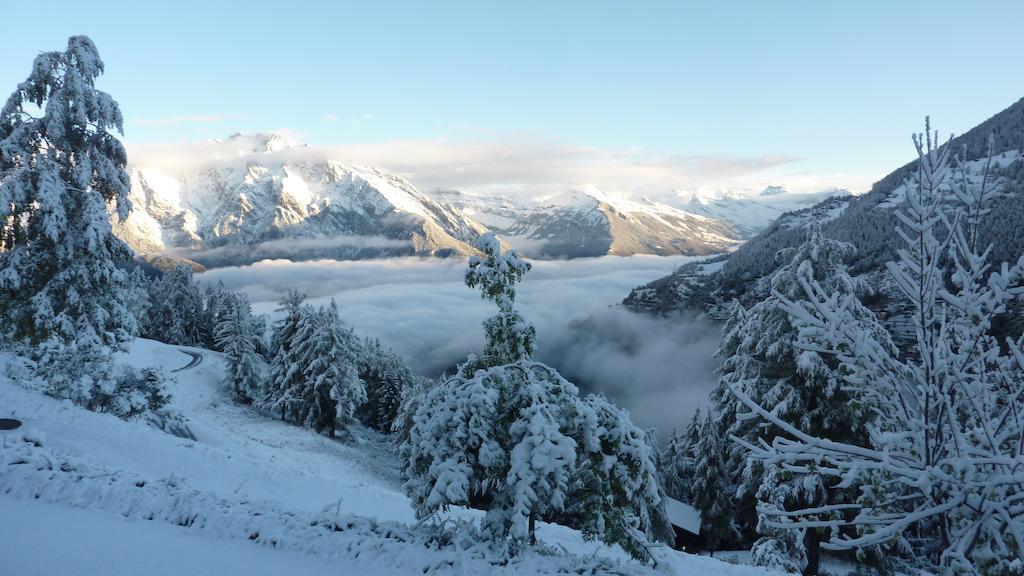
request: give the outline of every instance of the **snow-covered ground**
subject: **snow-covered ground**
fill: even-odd
[[[628,560],[621,550],[583,540],[577,531],[554,525],[541,525],[538,535],[544,546],[505,565],[496,564],[484,548],[467,540],[440,546],[435,542],[453,522],[472,522],[478,515],[472,511],[457,511],[434,527],[416,524],[411,504],[400,488],[397,461],[385,437],[362,428],[346,443],[267,418],[225,400],[219,388],[223,362],[218,353],[137,340],[121,360],[138,367],[158,366],[170,371],[190,364],[186,349],[202,355],[199,365],[174,373],[172,407],[185,415],[197,440],[184,440],[143,424],[87,411],[21,387],[0,376],[0,417],[15,417],[25,422],[19,430],[0,432],[0,551],[0,574],[79,575],[281,574],[534,573],[570,572],[644,574],[654,569]],[[764,570],[658,549],[666,573],[750,576],[764,574]]]

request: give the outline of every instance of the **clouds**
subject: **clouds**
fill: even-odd
[[[711,357],[719,339],[718,328],[692,320],[667,320],[636,315],[614,305],[634,286],[663,276],[688,259],[684,258],[639,257],[608,257],[561,262],[537,261],[519,291],[519,309],[538,329],[539,359],[556,367],[587,391],[601,391],[632,412],[638,424],[667,430],[686,423],[696,407],[704,403],[714,379],[715,360]],[[244,267],[216,269],[199,276],[202,281],[223,280],[229,288],[247,291],[258,313],[272,313],[281,294],[293,287],[306,293],[313,303],[324,303],[335,297],[345,318],[363,335],[376,337],[406,355],[417,371],[435,376],[463,360],[468,352],[483,348],[482,321],[494,313],[493,307],[463,285],[464,260],[403,258],[384,260],[296,262],[267,261]]]
[[[276,158],[267,160],[311,160],[330,159],[352,164],[377,166],[401,175],[423,190],[457,189],[465,192],[544,200],[571,190],[591,186],[613,192],[625,192],[670,202],[682,191],[709,191],[726,190],[758,192],[770,184],[784,183],[789,189],[798,192],[814,192],[833,187],[862,190],[869,186],[872,178],[853,175],[808,173],[798,170],[800,158],[782,154],[753,156],[659,154],[639,149],[613,149],[582,146],[523,136],[499,136],[477,140],[414,139],[329,146],[310,146],[275,152]],[[170,164],[239,160],[238,153],[212,141],[190,144],[135,144],[128,147],[132,164],[160,167]],[[351,120],[355,124],[372,120],[373,115],[365,114]]]
[[[255,260],[266,259],[292,258],[302,255],[329,253],[336,250],[347,249],[356,252],[363,250],[386,249],[397,250],[412,249],[411,241],[370,235],[366,236],[341,235],[329,237],[276,239],[253,244],[238,245],[231,244],[198,251],[182,250],[181,255],[201,261],[236,262],[243,261],[250,262]]]

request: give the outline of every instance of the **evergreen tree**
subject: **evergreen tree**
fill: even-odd
[[[691,502],[691,485],[694,473],[694,450],[698,443],[700,426],[703,422],[703,418],[699,409],[684,432],[674,430],[667,443],[660,455],[660,469],[661,479],[667,495],[683,502]]]
[[[217,327],[223,319],[224,313],[222,306],[231,294],[224,286],[223,282],[219,280],[217,284],[208,285],[203,292],[203,305],[199,323],[200,340],[203,342],[203,346],[216,351],[222,351],[217,343]]]
[[[671,543],[674,539],[674,532],[668,520],[656,463],[657,459],[650,436],[632,423],[628,414],[611,403],[602,395],[588,395],[583,400],[583,409],[579,411],[581,440],[578,465],[568,499],[570,503],[565,515],[565,523],[580,530],[585,537],[618,544],[637,559],[649,556],[648,543],[651,538]]]
[[[718,427],[710,411],[701,424],[698,442],[694,450],[693,476],[691,490],[691,504],[701,512],[701,532],[712,555],[720,544],[732,540],[736,532],[733,522],[733,499],[732,488],[724,462],[725,448],[718,434]]]
[[[471,256],[465,278],[466,285],[471,288],[479,288],[483,299],[491,300],[497,305],[499,313],[484,323],[486,345],[481,357],[470,362],[470,368],[506,365],[522,359],[531,357],[536,348],[534,328],[514,309],[515,285],[532,266],[520,257],[514,249],[502,252],[500,242],[492,232],[480,237],[478,246],[485,256]]]
[[[360,367],[359,376],[366,386],[367,401],[360,410],[360,418],[366,425],[383,432],[391,432],[398,415],[405,390],[414,387],[420,379],[406,364],[403,358],[395,352],[383,348],[379,341],[367,339],[363,346],[363,351]]]
[[[866,442],[868,408],[850,397],[842,385],[839,363],[835,358],[797,345],[801,335],[785,308],[785,302],[805,298],[804,286],[809,282],[818,282],[837,298],[844,298],[850,308],[851,321],[892,349],[888,336],[871,311],[861,304],[856,295],[870,292],[866,285],[849,277],[844,262],[853,252],[852,245],[824,238],[815,223],[809,227],[806,241],[797,248],[779,253],[787,262],[770,279],[772,295],[747,310],[735,304],[718,354],[724,358],[721,377],[712,397],[720,416],[719,437],[735,436],[749,443],[765,432],[757,423],[739,416],[747,410],[731,391],[734,387],[772,409],[773,414],[806,432],[844,441]],[[764,476],[761,460],[748,458],[749,452],[743,445],[731,443],[726,467],[739,500],[733,507],[735,521],[747,535],[759,532],[754,522]],[[851,500],[856,495],[847,490],[832,490],[822,474],[811,474],[797,479],[790,475],[775,479],[782,483],[787,478],[795,484],[782,489],[791,499],[804,505],[824,505]],[[796,556],[802,552],[787,549],[783,541],[773,548],[783,555]]]
[[[0,235],[0,294],[4,298],[3,329],[17,340],[51,348],[44,358],[60,353],[104,354],[108,347],[118,347],[136,331],[135,321],[125,302],[126,266],[132,254],[129,248],[113,235],[107,209],[108,203],[122,220],[128,216],[130,179],[125,169],[127,159],[124,148],[111,131],[122,132],[122,116],[116,102],[93,84],[105,68],[92,41],[84,36],[70,37],[65,52],[47,52],[36,56],[29,79],[21,83],[0,111],[0,215],[3,223]]]
[[[219,318],[215,331],[217,347],[224,352],[227,365],[226,384],[236,400],[248,404],[260,396],[261,375],[258,367],[259,359],[256,353],[255,336],[252,331],[252,317],[248,299],[242,294],[228,294],[221,300]]]
[[[126,307],[135,320],[137,330],[137,334],[141,335],[150,333],[149,325],[150,321],[151,298],[152,282],[146,274],[141,266],[137,266],[131,273],[127,283],[125,295],[125,303]]]
[[[1005,575],[1021,573],[1024,544],[1024,442],[1024,351],[1024,338],[998,339],[992,335],[993,318],[1005,313],[1024,283],[1024,257],[990,271],[988,259],[991,249],[982,243],[980,222],[997,187],[990,169],[993,143],[981,174],[969,173],[961,158],[951,166],[949,144],[941,145],[926,120],[926,133],[913,136],[918,155],[914,174],[906,181],[898,213],[898,234],[905,245],[889,268],[892,282],[910,308],[915,340],[904,354],[893,350],[887,339],[865,329],[855,316],[856,305],[812,278],[803,282],[804,298],[782,302],[801,332],[800,348],[826,354],[840,362],[845,387],[872,411],[869,442],[844,442],[804,431],[786,422],[735,385],[731,391],[743,405],[778,431],[770,442],[746,443],[754,456],[773,469],[781,469],[803,481],[804,477],[828,473],[841,485],[858,489],[857,501],[823,506],[777,501],[763,511],[764,523],[794,533],[823,527],[830,530],[829,546],[861,552],[880,545],[912,565],[908,571]]]
[[[329,307],[307,312],[300,322],[293,344],[297,356],[303,364],[301,388],[293,390],[289,396],[296,399],[288,413],[292,421],[312,428],[325,435],[334,436],[338,422],[346,428],[352,418],[356,409],[366,401],[366,392],[363,382],[359,380],[356,363],[359,351],[359,343],[351,331],[340,319],[336,305],[333,300]]]
[[[179,264],[172,270],[164,274],[154,288],[150,312],[149,337],[166,343],[190,346],[204,346],[202,323],[204,312],[203,299],[198,285],[194,282],[192,269],[186,265]]]
[[[399,422],[410,421],[407,441],[400,446],[405,463],[406,487],[420,518],[453,505],[474,506],[486,510],[482,527],[495,541],[510,543],[512,552],[533,541],[536,521],[562,519],[583,530],[585,535],[617,543],[638,557],[648,554],[647,538],[668,532],[654,454],[645,433],[631,424],[627,415],[599,397],[580,398],[576,387],[548,366],[531,360],[534,331],[514,310],[514,285],[530,267],[512,252],[503,254],[492,234],[480,241],[486,258],[471,258],[466,280],[499,306],[499,315],[484,323],[488,343],[482,358],[471,357],[453,376],[403,402],[403,410],[415,410],[412,415],[401,415]]]
[[[303,367],[295,351],[294,341],[303,317],[308,311],[304,306],[305,295],[290,289],[281,301],[277,311],[285,314],[275,325],[272,333],[271,349],[273,350],[268,381],[262,397],[257,403],[261,408],[280,415],[283,420],[290,404],[293,400],[287,393],[301,386]]]

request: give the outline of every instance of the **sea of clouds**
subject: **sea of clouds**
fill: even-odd
[[[657,428],[662,435],[687,423],[697,408],[706,403],[718,363],[713,356],[720,337],[720,328],[697,318],[656,318],[633,313],[616,304],[634,287],[665,275],[689,259],[682,257],[607,257],[562,261],[535,261],[518,292],[517,307],[538,329],[538,360],[553,365],[585,392],[602,392],[629,411],[640,426]],[[414,369],[432,378],[450,370],[470,352],[483,348],[482,321],[494,314],[494,306],[463,285],[464,259],[399,258],[375,260],[294,262],[286,260],[267,260],[247,266],[215,269],[200,275],[203,282],[223,281],[227,288],[248,293],[255,312],[275,317],[277,302],[290,287],[305,293],[314,305],[336,300],[346,321],[362,336],[374,337],[405,355]]]

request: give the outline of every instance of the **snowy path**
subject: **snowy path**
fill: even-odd
[[[203,360],[204,356],[200,353],[188,350],[182,349],[181,352],[190,356],[191,358],[190,362],[186,365],[182,367],[172,370],[172,372],[180,372],[194,367],[200,364]]]
[[[555,572],[576,561],[566,557],[537,557],[520,566],[495,566],[467,551],[430,548],[409,539],[416,518],[398,476],[399,464],[388,438],[369,430],[357,429],[354,440],[343,442],[268,418],[223,399],[220,382],[223,375],[223,356],[208,350],[178,348],[140,339],[131,345],[121,361],[139,367],[159,367],[168,371],[181,365],[182,351],[204,359],[174,376],[171,405],[187,416],[196,440],[178,438],[142,424],[88,411],[19,387],[0,375],[0,405],[25,424],[16,432],[0,432],[0,461],[18,466],[0,466],[0,517],[28,518],[0,531],[0,574],[176,574],[235,573],[233,560],[251,555],[252,574],[324,573],[332,565],[338,574],[353,570],[370,575],[417,572],[514,573]],[[561,526],[540,524],[539,539],[581,558],[625,559],[621,551],[583,540],[577,532]],[[762,570],[670,552],[671,573],[764,576]],[[336,533],[315,526],[317,517],[359,518],[358,528]],[[179,527],[181,510],[202,516],[202,523],[190,528]],[[259,545],[245,540],[255,525],[264,534]],[[647,573],[648,569],[632,563],[622,566],[622,573]],[[470,519],[480,516],[476,511],[455,510],[452,516]],[[59,524],[60,537],[45,536],[48,528]],[[23,441],[37,437],[39,448]],[[123,556],[125,565],[110,564]]]

